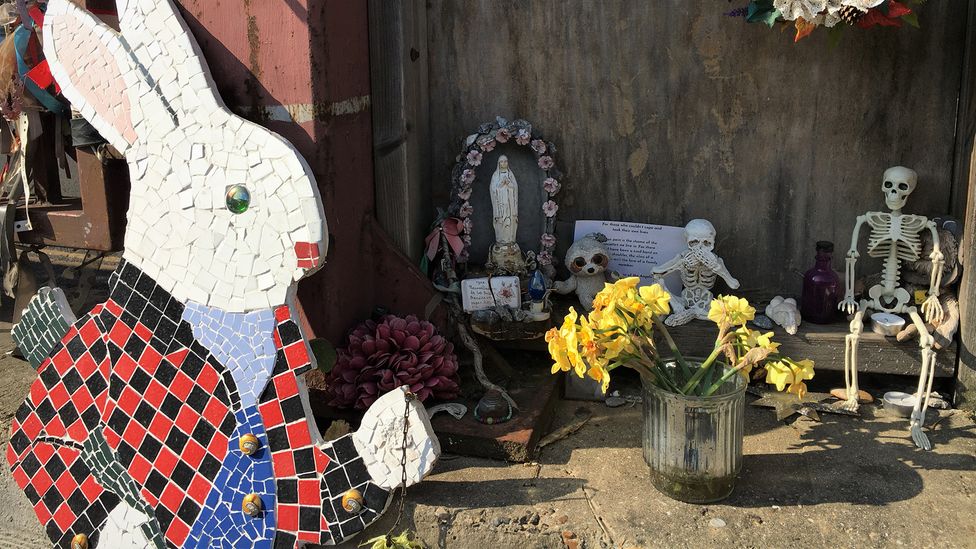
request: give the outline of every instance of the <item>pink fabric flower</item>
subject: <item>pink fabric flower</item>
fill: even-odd
[[[473,206],[468,202],[464,202],[459,210],[459,217],[464,218],[470,217],[473,212]]]
[[[537,260],[539,264],[544,266],[552,264],[553,258],[551,253],[547,251],[542,251],[537,255]]]
[[[465,246],[470,246],[472,239],[470,235],[469,234],[465,234],[462,236],[462,240]]]
[[[462,223],[463,232],[466,233],[471,233],[471,232],[473,228],[473,222],[470,217],[469,218],[465,218]]]
[[[554,166],[554,162],[551,156],[541,156],[538,160],[538,166],[544,170],[548,170]]]
[[[473,166],[479,166],[481,163],[483,158],[482,153],[476,150],[472,150],[467,154],[466,159],[468,163]]]
[[[544,190],[551,195],[555,194],[561,189],[561,184],[555,179],[550,177],[545,179],[543,183]]]
[[[505,143],[511,138],[511,133],[505,128],[501,128],[496,132],[495,139],[498,143]]]
[[[525,129],[520,129],[516,135],[516,143],[523,146],[528,144],[531,138],[529,131]]]
[[[531,141],[531,147],[537,154],[541,155],[546,152],[546,145],[544,141],[540,139],[536,139]]]
[[[555,236],[549,233],[545,233],[541,236],[540,240],[542,247],[545,248],[550,249],[555,246],[556,240]]]
[[[472,191],[472,187],[468,186],[464,188],[458,193],[458,197],[462,200],[466,201],[470,198]]]
[[[406,386],[423,401],[433,398],[443,400],[455,399],[459,394],[458,364],[453,345],[437,332],[433,325],[414,316],[400,317],[388,314],[377,322],[369,320],[359,325],[349,334],[346,346],[338,349],[336,365],[329,374],[326,392],[330,398],[329,404],[337,407],[364,410],[384,394],[400,386]]]
[[[496,145],[496,141],[492,138],[487,136],[480,139],[478,143],[480,148],[485,152],[490,152],[494,149]]]
[[[542,206],[543,211],[546,217],[554,217],[558,209],[558,205],[553,200],[547,200]]]
[[[461,182],[466,186],[470,186],[474,181],[476,177],[475,171],[471,169],[464,169],[461,175]]]

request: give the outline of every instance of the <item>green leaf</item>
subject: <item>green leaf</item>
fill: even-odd
[[[327,340],[323,338],[316,338],[309,342],[319,370],[327,374],[334,368],[337,358],[337,354],[334,346]]]
[[[780,12],[773,7],[773,0],[754,0],[749,4],[746,19],[749,23],[760,22],[766,23],[771,28],[780,16]]]
[[[915,28],[921,28],[919,23],[917,13],[913,12],[902,16],[901,19],[911,26]]]

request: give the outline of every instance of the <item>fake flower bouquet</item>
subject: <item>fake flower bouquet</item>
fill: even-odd
[[[628,277],[606,286],[594,299],[592,312],[581,317],[571,307],[561,327],[551,329],[545,336],[553,361],[552,372],[571,371],[581,378],[587,376],[601,383],[603,392],[607,392],[612,370],[623,366],[637,370],[646,380],[664,390],[683,395],[707,397],[713,395],[731,376],[740,375],[748,380],[755,367],[766,368],[765,382],[802,398],[807,390],[804,381],[814,377],[814,363],[810,360],[794,360],[778,354],[778,344],[772,341],[773,332],[764,333],[747,328],[746,323],[754,318],[755,310],[745,299],[732,296],[720,296],[712,301],[708,317],[719,329],[711,354],[696,368],[692,368],[677,348],[661,319],[670,312],[670,295],[658,284],[638,288],[639,277]],[[669,348],[670,358],[662,358],[654,338],[655,332],[659,333]],[[724,358],[728,367],[724,369],[719,358]]]
[[[751,23],[761,22],[771,27],[778,22],[792,24],[796,30],[794,43],[808,36],[819,26],[830,28],[832,32],[832,40],[836,40],[839,32],[845,27],[855,27],[866,29],[878,26],[899,27],[906,23],[914,27],[919,27],[917,15],[913,9],[923,4],[925,0],[831,0],[751,0],[747,6],[731,10],[725,14],[734,17],[741,17]]]

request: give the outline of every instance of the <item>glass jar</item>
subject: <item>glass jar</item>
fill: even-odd
[[[726,498],[733,490],[736,478],[741,469],[744,428],[744,397],[747,384],[742,376],[734,375],[713,395],[706,397],[688,396],[670,392],[644,381],[643,396],[644,425],[642,438],[644,458],[649,467],[652,483],[659,491],[674,499],[690,503],[708,503]]]
[[[815,266],[805,273],[801,301],[801,315],[803,320],[820,324],[828,324],[834,322],[838,316],[838,305],[842,292],[839,275],[832,268],[833,243],[828,241],[819,241],[816,245],[816,255]]]

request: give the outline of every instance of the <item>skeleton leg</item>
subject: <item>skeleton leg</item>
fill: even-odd
[[[666,326],[679,326],[687,323],[695,318],[695,312],[687,308],[685,299],[681,296],[672,294],[670,300],[672,312],[665,320]]]
[[[862,302],[860,309],[856,312],[850,325],[851,331],[845,339],[845,385],[846,399],[839,407],[855,413],[859,408],[858,398],[859,394],[857,366],[859,338],[863,330],[863,317],[868,311],[866,302]]]
[[[910,427],[912,438],[917,447],[927,450],[932,450],[931,442],[922,430],[924,423],[926,411],[929,404],[931,389],[934,378],[934,362],[936,353],[932,348],[934,339],[926,329],[924,323],[914,306],[908,312],[919,332],[919,339],[921,350],[921,369],[916,396],[916,402],[911,416]]]

